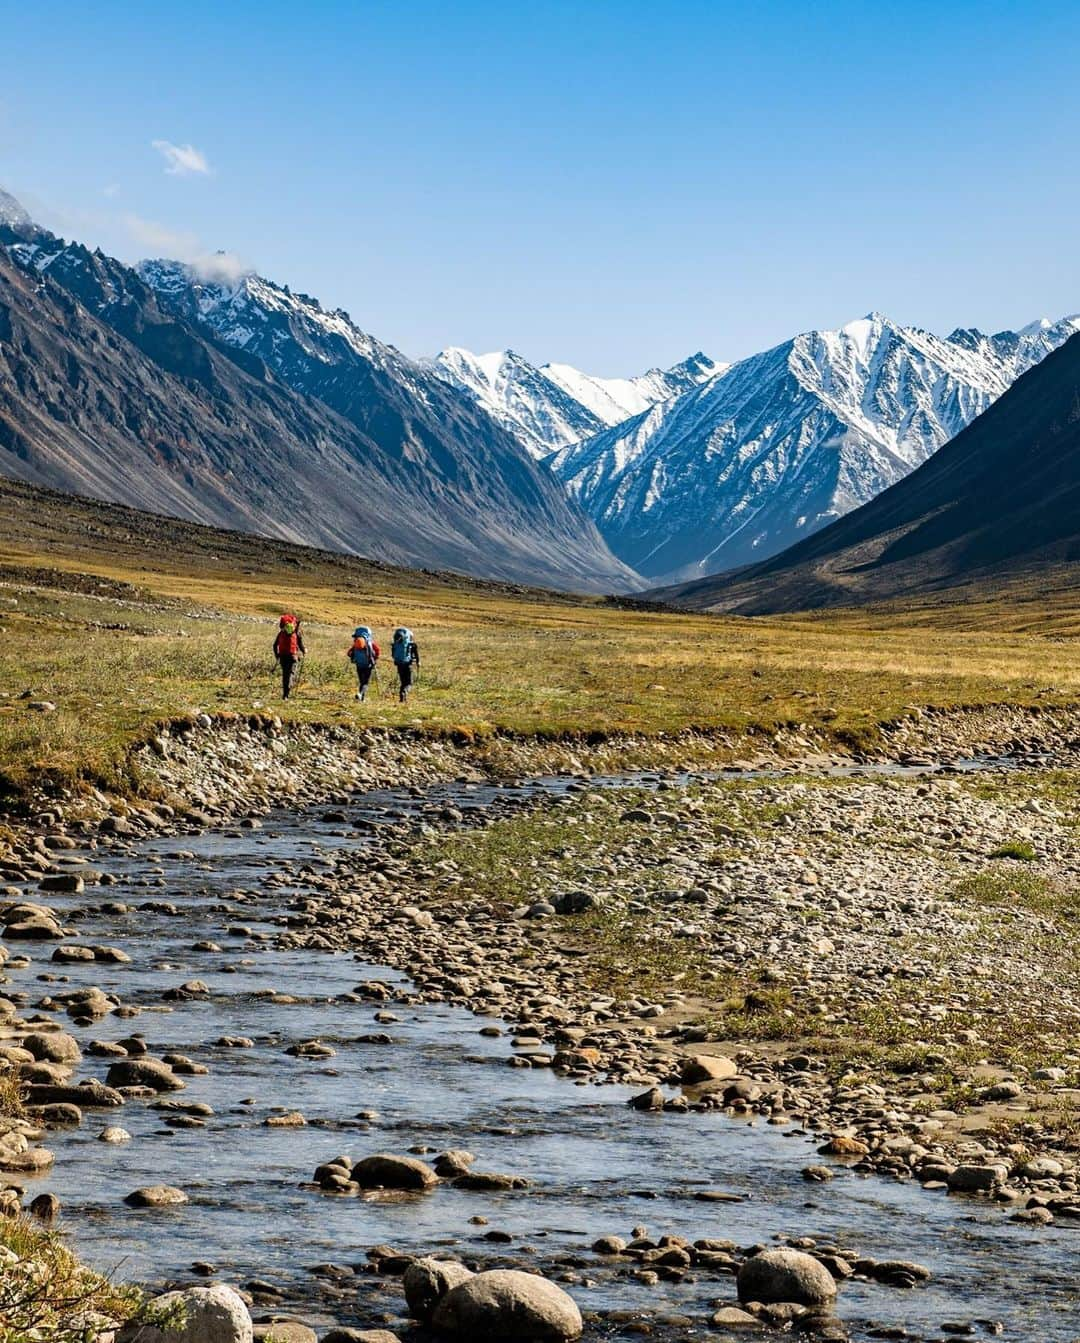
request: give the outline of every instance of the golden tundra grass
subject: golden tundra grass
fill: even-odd
[[[831,729],[841,742],[871,741],[877,725],[912,704],[974,704],[999,701],[1054,703],[1075,700],[1080,682],[1079,622],[1064,608],[1045,611],[1041,627],[1029,602],[1011,627],[1001,609],[989,608],[975,621],[970,610],[933,607],[907,617],[898,612],[753,619],[627,611],[598,600],[543,595],[352,563],[351,572],[297,550],[299,562],[257,558],[252,561],[203,553],[149,555],[136,544],[53,536],[44,530],[41,539],[0,552],[0,773],[9,792],[43,770],[66,782],[81,778],[122,785],[125,751],[158,720],[191,713],[275,708],[296,721],[410,726],[483,735],[497,728],[527,734],[674,732],[687,727],[746,729],[805,723]],[[299,693],[287,706],[279,704],[271,650],[277,615],[295,609],[304,621],[309,652]],[[355,678],[345,654],[355,622],[371,623],[384,645],[381,685],[365,706],[354,702]],[[392,697],[389,634],[398,622],[413,627],[425,657],[419,690],[405,709]],[[25,691],[58,704],[51,715],[28,710]]]
[[[55,1233],[35,1225],[23,1216],[0,1217],[0,1248],[16,1257],[0,1270],[0,1343],[83,1343],[99,1333],[93,1323],[105,1320],[121,1323],[143,1311],[143,1299],[138,1289],[116,1285],[80,1264]],[[162,1315],[155,1322],[165,1324],[177,1318]]]

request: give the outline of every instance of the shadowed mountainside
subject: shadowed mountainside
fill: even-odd
[[[165,309],[135,270],[75,243],[65,243],[10,212],[0,212],[0,472],[8,477],[203,522],[381,558],[389,562],[451,569],[502,579],[602,591],[637,587],[637,578],[611,555],[597,532],[545,468],[472,402],[458,398],[444,382],[369,337],[370,360],[355,359],[335,371],[333,398],[328,388],[297,388],[254,353],[234,348]]]

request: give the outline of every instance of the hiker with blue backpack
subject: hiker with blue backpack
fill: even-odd
[[[366,699],[367,688],[373,674],[377,675],[377,664],[380,654],[380,648],[369,626],[361,625],[354,630],[352,646],[347,650],[347,657],[353,662],[358,678],[358,689],[355,697],[362,702]]]
[[[414,667],[418,673],[420,666],[420,656],[418,646],[410,629],[406,627],[398,627],[394,632],[391,653],[399,678],[399,702],[403,703],[407,702],[409,690],[413,683]]]

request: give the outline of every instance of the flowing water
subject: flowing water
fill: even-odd
[[[317,813],[270,813],[263,828],[151,841],[92,863],[116,875],[115,887],[47,901],[76,917],[79,942],[123,946],[132,964],[46,965],[49,950],[34,949],[31,968],[12,971],[13,985],[37,999],[53,988],[94,984],[145,1010],[133,1020],[110,1016],[75,1032],[83,1043],[144,1033],[152,1054],[179,1051],[210,1067],[171,1099],[214,1107],[203,1128],[170,1128],[163,1111],[132,1100],[121,1109],[88,1112],[81,1128],[52,1133],[56,1168],[31,1185],[58,1193],[77,1249],[94,1265],[132,1280],[190,1282],[193,1261],[211,1261],[228,1280],[270,1282],[285,1292],[285,1309],[311,1322],[371,1322],[368,1277],[342,1281],[309,1271],[318,1264],[363,1265],[368,1247],[385,1242],[407,1252],[448,1251],[489,1261],[500,1253],[555,1271],[576,1262],[591,1284],[571,1287],[584,1310],[685,1313],[704,1320],[711,1305],[734,1300],[732,1280],[693,1273],[684,1282],[645,1287],[588,1253],[592,1239],[646,1224],[650,1234],[723,1237],[744,1245],[786,1234],[812,1237],[876,1258],[916,1259],[932,1269],[932,1282],[911,1292],[854,1281],[842,1285],[838,1309],[857,1339],[884,1325],[934,1339],[944,1321],[975,1321],[978,1335],[1001,1321],[1007,1338],[1063,1343],[1079,1336],[1078,1246],[1068,1226],[1017,1227],[992,1205],[839,1170],[834,1182],[808,1186],[800,1171],[816,1159],[803,1132],[709,1114],[646,1116],[627,1109],[627,1087],[573,1084],[545,1070],[509,1068],[509,1041],[479,1035],[484,1020],[455,1007],[353,1000],[359,983],[377,978],[408,998],[404,976],[341,954],[273,949],[256,935],[276,933],[279,892],[303,886],[264,887],[267,872],[292,872],[291,864],[332,867],[340,851],[379,843],[382,826],[410,827],[447,804],[487,811],[538,793],[558,795],[581,784],[554,778],[511,787],[442,784],[420,796],[387,790],[354,799],[348,827],[321,822]],[[414,1145],[473,1150],[478,1168],[524,1175],[530,1190],[487,1195],[441,1186],[425,1195],[389,1198],[331,1197],[306,1184],[317,1164],[341,1153],[404,1152]],[[137,1186],[178,1184],[191,1199],[181,1208],[134,1211],[121,1202]],[[211,996],[163,1004],[162,992],[194,977],[209,984]],[[337,1050],[328,1060],[287,1056],[287,1045],[317,1037]],[[281,1108],[304,1112],[305,1128],[267,1127],[264,1119]],[[134,1139],[122,1147],[97,1141],[104,1124],[121,1124]],[[651,786],[655,775],[593,781],[589,786]],[[86,1057],[78,1075],[104,1077],[109,1060]],[[396,1281],[383,1286],[382,1308],[401,1308]],[[215,1045],[221,1036],[249,1036],[253,1049]],[[697,1330],[659,1328],[653,1337],[696,1338]],[[738,1201],[706,1202],[695,1196],[719,1189]],[[100,907],[115,899],[135,912],[110,916]],[[360,1043],[357,1036],[389,1032],[392,1044]],[[504,1247],[483,1238],[492,1228],[512,1238]],[[192,950],[201,938],[218,942],[221,953]],[[294,996],[295,1003],[268,1002],[267,990]],[[176,915],[137,906],[173,903]],[[376,1024],[379,1010],[394,1012],[397,1022]]]

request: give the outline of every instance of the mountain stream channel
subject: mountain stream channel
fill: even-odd
[[[179,1050],[209,1070],[188,1078],[175,1104],[212,1107],[201,1117],[131,1099],[121,1110],[89,1112],[81,1126],[50,1133],[56,1167],[27,1185],[56,1193],[73,1247],[95,1268],[150,1285],[194,1285],[209,1271],[255,1294],[254,1318],[294,1318],[313,1326],[392,1327],[408,1338],[427,1338],[405,1322],[399,1279],[373,1273],[366,1251],[384,1243],[405,1254],[448,1254],[477,1266],[532,1266],[567,1286],[586,1315],[586,1338],[735,1338],[706,1322],[718,1305],[735,1303],[732,1279],[698,1272],[647,1287],[630,1275],[634,1265],[592,1255],[592,1240],[646,1225],[650,1236],[718,1237],[744,1245],[800,1235],[865,1255],[925,1263],[933,1277],[910,1291],[853,1278],[842,1285],[836,1310],[851,1338],[935,1339],[958,1334],[1063,1343],[1080,1337],[1074,1232],[1062,1223],[1037,1232],[1011,1224],[986,1200],[925,1193],[915,1183],[848,1174],[826,1185],[807,1184],[800,1173],[813,1158],[812,1133],[713,1113],[638,1114],[626,1104],[639,1087],[574,1084],[545,1068],[509,1068],[510,1040],[478,1033],[487,1021],[460,1007],[410,1001],[407,977],[348,953],[275,949],[283,897],[304,890],[304,868],[331,871],[343,852],[379,846],[384,835],[419,833],[448,805],[473,818],[495,816],[586,784],[555,776],[511,784],[440,784],[426,789],[351,794],[345,823],[325,820],[320,809],[269,811],[257,827],[115,844],[65,855],[111,875],[107,892],[45,896],[62,919],[77,924],[80,942],[121,946],[131,963],[48,965],[46,947],[28,947],[29,963],[9,965],[10,987],[32,1003],[49,990],[94,985],[140,1011],[135,1019],[112,1014],[76,1029],[81,1045],[142,1033],[152,1056]],[[311,1183],[313,1168],[341,1153],[471,1148],[482,1167],[526,1176],[528,1189],[478,1194],[444,1184],[424,1194],[333,1197]],[[181,1186],[190,1200],[183,1206],[134,1210],[122,1201],[129,1190],[156,1183]],[[660,775],[637,774],[589,780],[588,787],[655,787]],[[289,1057],[286,1046],[313,1038],[333,1046],[333,1058]],[[194,977],[207,982],[209,994],[169,1000],[167,991]],[[98,1140],[106,1124],[122,1124],[133,1140],[115,1147]],[[104,1078],[110,1059],[86,1055],[78,1075]],[[268,1127],[267,1117],[302,1110],[305,1127]],[[371,1000],[360,986],[374,980],[390,988],[387,1001]],[[248,1037],[254,1047],[225,1048],[227,1037]],[[726,1201],[701,1201],[702,1191],[719,1189]],[[267,873],[285,873],[287,883],[264,885]],[[196,949],[203,940],[219,944],[219,955]],[[966,767],[1003,768],[1003,761],[971,762]],[[392,1047],[362,1038],[388,1032]]]

